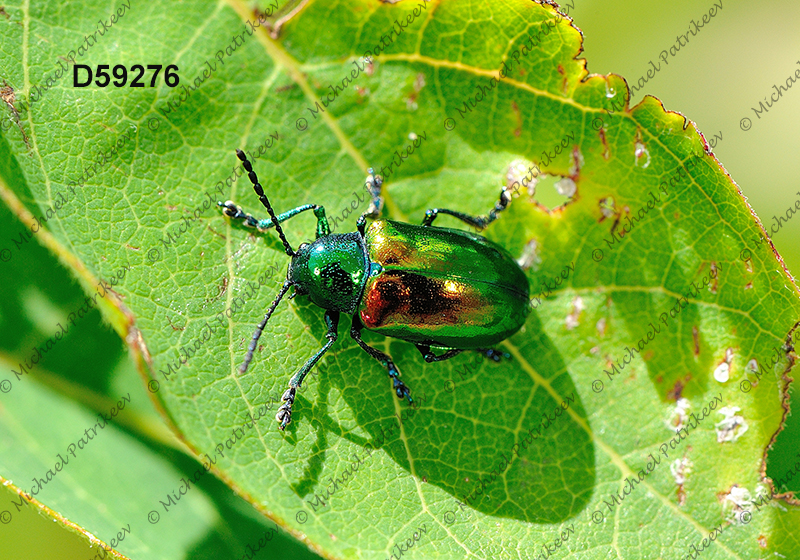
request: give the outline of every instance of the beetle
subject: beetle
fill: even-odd
[[[450,215],[480,230],[495,220],[512,199],[505,188],[488,216],[473,216],[442,208],[428,209],[420,226],[389,220],[377,220],[383,206],[380,190],[383,180],[370,169],[365,186],[372,198],[369,208],[358,219],[356,233],[331,234],[324,208],[315,204],[305,204],[276,216],[250,162],[241,150],[235,151],[270,218],[258,220],[231,201],[217,203],[228,218],[260,231],[275,227],[287,255],[291,258],[285,282],[253,334],[240,373],[247,371],[262,332],[278,304],[290,288],[295,288],[290,298],[307,294],[311,301],[325,310],[326,342],[291,378],[276,416],[281,431],[290,423],[296,392],[309,372],[336,341],[340,314],[352,315],[350,335],[363,350],[386,368],[397,397],[413,404],[410,389],[400,380],[400,373],[390,356],[366,344],[360,336],[363,328],[414,344],[427,362],[444,361],[466,350],[477,350],[498,362],[502,353],[490,347],[518,332],[530,313],[529,286],[525,273],[505,249],[474,233],[431,225],[440,213]],[[293,250],[279,223],[311,209],[317,218],[316,239]],[[443,350],[442,354],[433,354],[431,347]],[[368,229],[365,224],[368,217],[374,219]]]

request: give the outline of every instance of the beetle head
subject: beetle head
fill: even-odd
[[[295,286],[296,294],[307,294],[314,303],[324,309],[352,314],[357,308],[369,271],[369,266],[365,248],[359,233],[333,234],[320,238],[309,244],[301,244],[293,256],[287,276],[287,282]]]

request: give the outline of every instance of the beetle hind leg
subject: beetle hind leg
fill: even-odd
[[[463,352],[463,350],[457,349],[453,349],[447,350],[443,355],[435,355],[431,350],[430,345],[416,344],[416,347],[420,352],[427,363],[443,361],[451,358]]]
[[[453,349],[447,350],[443,355],[435,355],[431,350],[429,345],[416,344],[416,346],[427,363],[445,361],[465,351],[461,349]],[[500,362],[503,358],[508,359],[512,356],[508,353],[492,348],[481,348],[473,350],[496,362]]]
[[[400,373],[390,356],[366,344],[361,338],[361,330],[363,326],[356,313],[353,317],[350,335],[362,349],[379,362],[386,368],[389,376],[393,381],[393,388],[399,399],[407,399],[409,405],[413,404],[413,400],[410,394],[410,389],[399,379]]]
[[[504,359],[511,359],[511,353],[501,351],[493,348],[483,348],[474,350],[495,362],[500,362]]]

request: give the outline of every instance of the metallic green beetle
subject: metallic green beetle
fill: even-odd
[[[307,204],[276,216],[249,161],[241,150],[236,151],[270,219],[257,220],[231,201],[218,202],[226,216],[262,231],[274,226],[291,261],[284,284],[254,333],[240,371],[244,373],[251,361],[264,327],[283,296],[294,286],[294,295],[308,295],[312,302],[326,310],[327,343],[303,365],[291,379],[276,417],[282,430],[290,423],[296,392],[309,372],[336,340],[340,313],[353,316],[350,333],[357,344],[386,368],[398,397],[413,402],[409,388],[399,379],[400,373],[390,356],[367,345],[361,338],[362,327],[415,344],[427,362],[446,360],[465,350],[479,350],[497,362],[501,353],[489,347],[509,337],[522,327],[530,310],[529,286],[525,275],[516,262],[504,249],[481,236],[465,231],[431,226],[438,214],[448,214],[480,229],[491,223],[510,201],[510,194],[504,189],[499,200],[487,216],[475,217],[449,210],[436,208],[427,211],[421,226],[386,220],[375,221],[366,229],[366,217],[377,218],[384,203],[380,196],[381,178],[370,171],[366,186],[372,197],[370,207],[357,221],[357,233],[331,234],[323,206]],[[294,252],[279,224],[310,208],[317,218],[316,241],[302,244]],[[441,355],[433,354],[431,346],[445,350]]]

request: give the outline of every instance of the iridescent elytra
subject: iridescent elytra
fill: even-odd
[[[413,402],[409,389],[400,379],[400,373],[390,356],[366,344],[360,336],[363,328],[414,344],[428,363],[446,360],[465,350],[477,350],[498,362],[502,353],[490,347],[515,334],[525,322],[531,308],[527,278],[513,257],[502,247],[475,233],[431,225],[439,214],[451,215],[480,230],[495,220],[510,202],[510,193],[504,188],[497,203],[486,216],[473,216],[442,208],[429,209],[420,225],[377,219],[384,204],[380,194],[382,179],[369,170],[366,186],[372,197],[369,209],[358,218],[356,233],[331,234],[323,206],[306,204],[276,216],[250,162],[240,149],[236,156],[241,160],[255,191],[270,217],[260,220],[246,213],[232,201],[218,202],[225,216],[262,231],[275,227],[290,261],[285,282],[253,334],[240,373],[247,370],[265,326],[280,301],[291,287],[294,295],[307,295],[313,303],[325,310],[326,342],[291,378],[276,417],[282,430],[290,423],[296,392],[309,372],[336,340],[340,314],[352,316],[350,334],[360,347],[387,369],[397,397]],[[313,210],[317,220],[315,242],[302,244],[294,251],[279,224],[307,210]],[[441,349],[443,353],[435,355],[431,348]],[[375,219],[367,228],[367,218]]]

